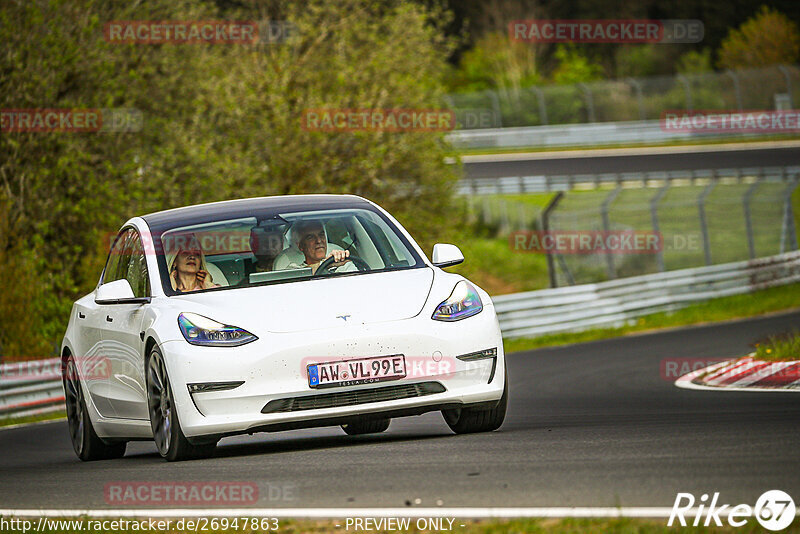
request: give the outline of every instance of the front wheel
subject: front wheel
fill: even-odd
[[[147,392],[150,420],[155,442],[161,456],[170,461],[177,461],[210,456],[216,447],[216,442],[199,445],[191,444],[182,431],[174,404],[172,391],[163,358],[158,347],[154,346],[148,359],[147,370]]]
[[[124,456],[127,443],[123,441],[110,443],[105,442],[96,434],[89,416],[74,357],[70,354],[62,371],[62,378],[64,389],[69,432],[73,448],[79,459],[83,461],[89,461],[119,458]]]
[[[506,413],[508,398],[508,377],[506,371],[505,376],[505,384],[502,397],[496,406],[492,409],[460,408],[443,410],[442,413],[445,420],[448,425],[454,433],[461,434],[483,432],[489,432],[498,429],[503,423]]]

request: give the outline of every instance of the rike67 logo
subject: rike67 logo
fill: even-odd
[[[751,517],[755,517],[761,527],[771,531],[779,531],[788,527],[795,518],[796,508],[793,499],[786,493],[780,490],[769,490],[762,494],[756,501],[755,506],[744,504],[733,505],[719,503],[719,493],[715,491],[709,503],[709,494],[703,494],[697,502],[692,493],[678,493],[670,514],[667,526],[671,527],[676,519],[681,526],[687,526],[687,518],[692,521],[691,526],[723,526],[723,518],[727,518],[727,523],[733,527],[741,527],[748,523]]]

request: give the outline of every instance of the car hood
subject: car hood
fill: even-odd
[[[261,332],[283,333],[328,328],[345,324],[374,323],[405,319],[418,315],[426,303],[434,278],[432,269],[427,267],[408,270],[334,277],[170,297],[171,304],[179,306],[185,302],[185,311],[193,311],[219,322],[241,327],[257,335]]]

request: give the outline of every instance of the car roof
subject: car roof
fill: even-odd
[[[293,195],[262,197],[232,200],[194,205],[157,212],[142,216],[152,232],[158,234],[172,228],[215,221],[225,218],[233,219],[254,216],[261,218],[274,216],[278,214],[293,211],[307,211],[321,209],[365,208],[372,205],[368,200],[354,195],[321,195]]]

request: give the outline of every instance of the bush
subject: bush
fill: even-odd
[[[458,167],[444,164],[447,149],[441,133],[320,133],[301,129],[302,111],[311,108],[440,108],[446,59],[452,48],[439,27],[449,22],[447,13],[397,1],[344,0],[340,2],[315,1],[308,3],[273,2],[264,7],[235,3],[159,0],[134,4],[93,0],[54,0],[50,2],[12,2],[0,14],[0,35],[5,45],[0,61],[0,108],[138,108],[144,115],[144,129],[137,133],[4,133],[0,138],[0,177],[3,187],[3,224],[0,236],[0,272],[14,288],[0,299],[0,313],[20,328],[0,328],[0,345],[6,358],[51,353],[61,340],[72,300],[93,289],[109,246],[102,238],[132,216],[193,203],[272,194],[321,193],[355,193],[383,204],[428,247],[451,227],[448,217]],[[106,43],[103,38],[101,21],[134,20],[290,20],[298,30],[286,44],[254,47],[239,45],[131,45]]]
[[[763,5],[757,14],[749,19],[738,28],[731,30],[721,44],[719,51],[719,67],[725,69],[732,69],[752,67],[759,67],[777,64],[794,64],[800,56],[800,34],[795,24],[788,17]]]

